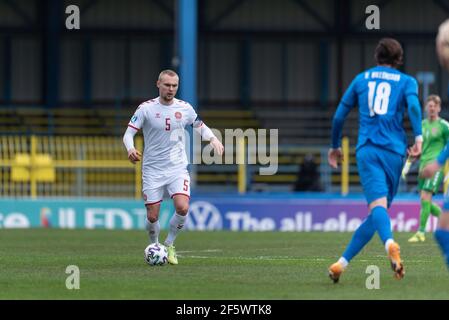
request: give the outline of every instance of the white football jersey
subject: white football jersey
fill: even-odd
[[[185,147],[186,138],[185,131],[185,127],[189,125],[196,127],[201,126],[202,123],[192,106],[188,103],[178,99],[173,99],[172,105],[164,105],[159,102],[159,97],[146,101],[139,106],[129,122],[128,126],[138,130],[143,129],[144,145],[142,168],[143,179],[155,177],[169,177],[180,172],[185,172],[188,162]]]

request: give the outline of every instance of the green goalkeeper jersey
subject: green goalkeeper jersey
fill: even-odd
[[[428,163],[436,159],[439,154],[443,149],[448,141],[449,135],[449,124],[446,120],[439,118],[439,119],[431,122],[427,119],[422,121],[422,130],[423,138],[422,153],[420,159],[420,164],[419,171]]]

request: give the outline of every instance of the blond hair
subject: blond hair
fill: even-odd
[[[159,82],[162,79],[163,75],[168,75],[172,77],[174,77],[175,76],[179,78],[178,74],[174,71],[170,69],[166,69],[166,70],[161,71],[158,78]]]
[[[431,101],[433,101],[435,104],[440,105],[441,105],[441,99],[438,95],[434,94],[430,95],[429,95],[426,100],[426,105]]]

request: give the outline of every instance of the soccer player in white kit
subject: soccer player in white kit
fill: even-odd
[[[168,235],[164,243],[168,250],[168,263],[173,264],[178,264],[174,243],[177,235],[184,226],[189,208],[190,192],[190,178],[187,168],[188,162],[184,142],[185,126],[192,125],[195,130],[200,133],[204,140],[209,141],[215,152],[222,156],[224,149],[223,145],[208,127],[199,118],[197,114],[190,104],[175,98],[178,89],[179,79],[178,75],[172,70],[165,70],[160,73],[157,83],[159,90],[159,97],[146,101],[139,106],[129,122],[128,127],[123,137],[123,141],[128,153],[129,160],[133,163],[140,161],[142,155],[134,146],[134,136],[138,130],[143,129],[144,145],[142,172],[143,186],[142,190],[147,212],[147,225],[151,243],[159,243],[160,224],[158,220],[160,208],[165,187],[174,202],[176,213],[170,218]]]

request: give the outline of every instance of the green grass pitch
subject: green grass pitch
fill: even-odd
[[[159,267],[148,266],[143,259],[143,251],[148,241],[146,231],[70,230],[39,229],[11,230],[2,229],[0,233],[0,299],[158,299],[183,300],[272,299],[277,300],[296,299],[449,299],[449,272],[444,264],[438,248],[431,234],[425,243],[407,244],[408,233],[395,233],[396,239],[400,244],[406,271],[405,279],[399,281],[394,279],[384,250],[377,235],[370,243],[352,262],[338,284],[333,284],[327,275],[327,267],[339,257],[351,237],[351,233],[297,233],[263,232],[199,232],[185,231],[178,236],[177,247],[180,265],[175,266],[167,265]],[[80,271],[80,290],[68,290],[65,284],[68,276],[65,272],[68,265],[77,265]],[[380,268],[380,289],[366,289],[365,282],[370,275],[365,272],[370,264]],[[160,238],[165,239],[165,231]]]

